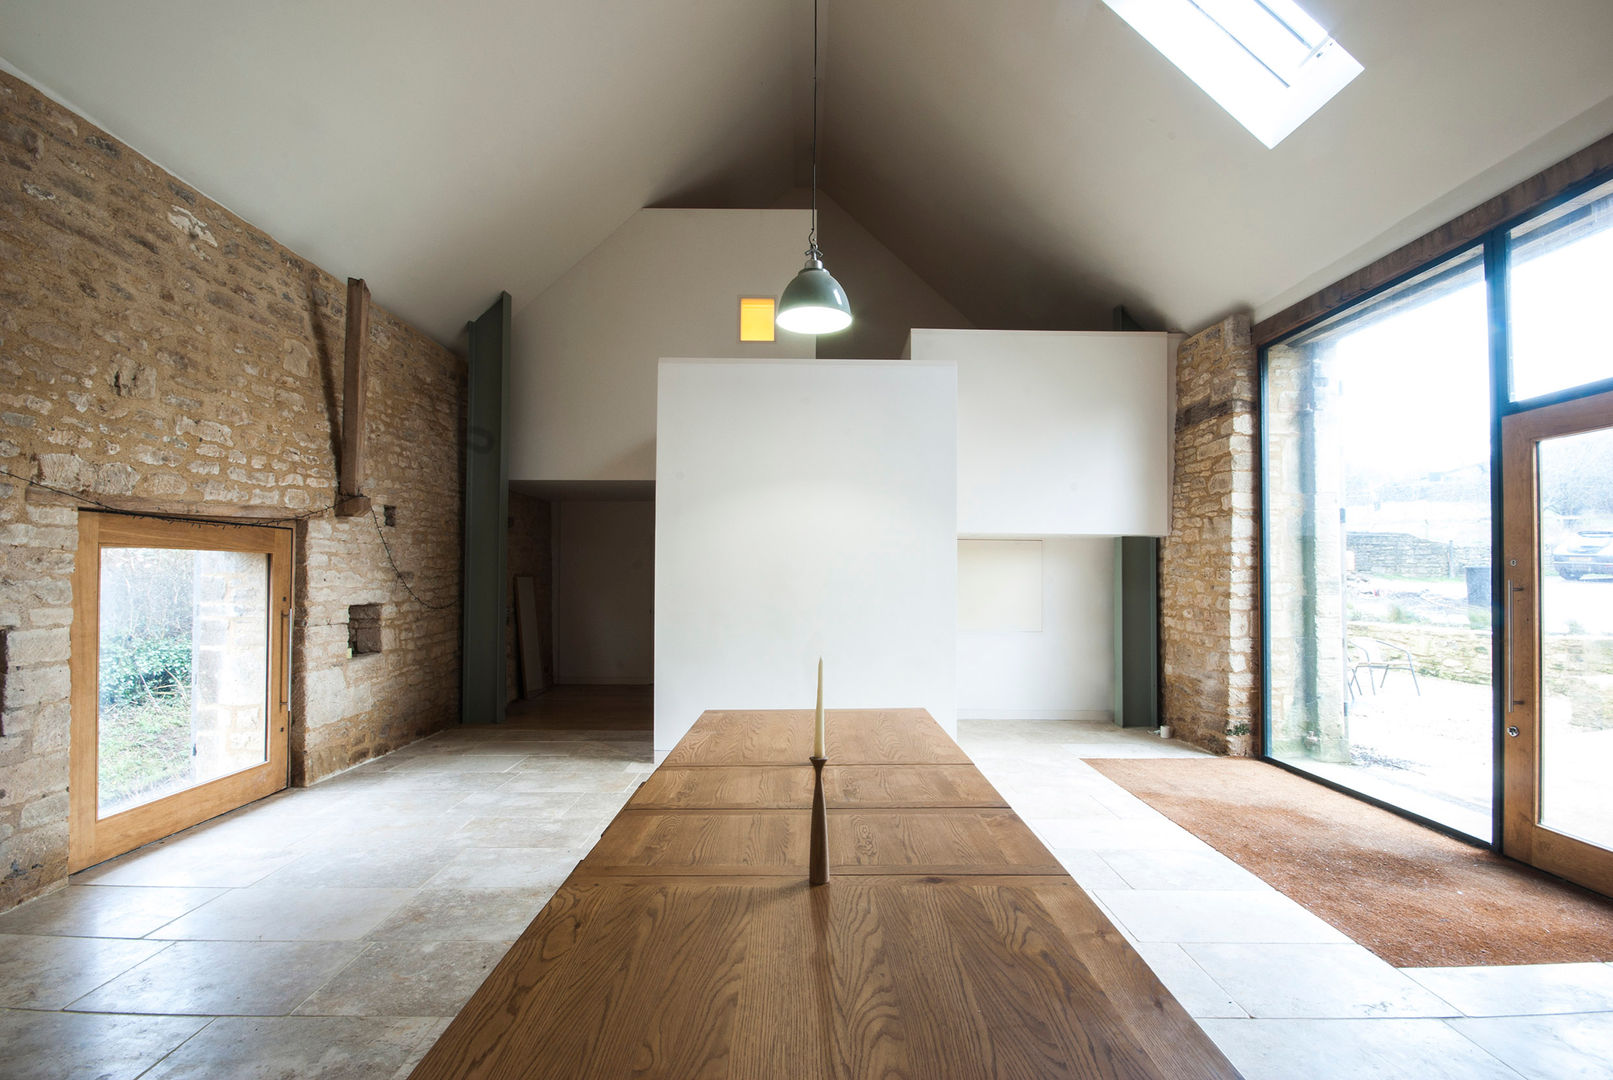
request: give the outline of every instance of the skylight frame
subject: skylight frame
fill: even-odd
[[[1363,71],[1362,65],[1292,0],[1103,0],[1106,5],[1130,25],[1261,142],[1272,149]],[[1286,43],[1289,34],[1304,52]]]

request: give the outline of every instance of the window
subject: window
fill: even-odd
[[[1587,320],[1613,296],[1613,185],[1610,181],[1568,201],[1510,231],[1508,282],[1512,400],[1530,399],[1613,378],[1613,350],[1606,333]]]
[[[74,571],[70,769],[69,869],[81,869],[284,788],[287,781],[291,559],[292,532],[284,528],[167,520],[88,512],[78,514],[79,543]]]
[[[1103,0],[1110,7],[1268,148],[1275,146],[1363,71],[1361,65],[1291,0]]]
[[[1490,368],[1483,252],[1474,247],[1323,322],[1267,347],[1265,404],[1268,729],[1266,753],[1278,761],[1389,802],[1474,837],[1489,839],[1492,831],[1491,500]]]
[[[741,298],[739,302],[740,306],[740,341],[745,342],[771,342],[775,340],[775,298]]]

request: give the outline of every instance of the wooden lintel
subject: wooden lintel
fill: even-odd
[[[339,468],[339,485],[342,496],[360,496],[365,486],[366,440],[367,352],[370,316],[370,293],[363,279],[349,278],[347,292],[346,333],[345,338],[343,411]],[[339,516],[350,516],[361,511],[346,512],[339,507]],[[367,499],[362,513],[369,511]]]
[[[335,508],[336,517],[349,517],[366,515],[371,512],[371,501],[369,497],[360,495],[347,495],[340,498]]]

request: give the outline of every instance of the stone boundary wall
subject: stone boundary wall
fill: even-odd
[[[0,72],[0,468],[127,508],[234,518],[288,516],[333,503],[342,385],[345,285],[22,81]],[[374,310],[370,343],[369,495],[398,507],[398,525],[385,531],[414,591],[443,608],[428,611],[413,602],[394,576],[371,519],[317,516],[298,527],[291,746],[295,780],[307,783],[456,720],[463,361],[385,310]],[[6,640],[0,743],[0,910],[64,881],[67,855],[71,582],[77,539],[77,502],[0,475],[0,626]],[[382,603],[384,652],[348,660],[345,621],[348,604]]]
[[[1430,540],[1404,533],[1372,532],[1350,532],[1346,534],[1346,548],[1354,557],[1354,570],[1358,573],[1375,573],[1424,578],[1460,578],[1466,566],[1489,566],[1490,550],[1489,545],[1466,545]]]
[[[1217,753],[1244,755],[1256,753],[1259,718],[1258,530],[1256,445],[1258,375],[1248,316],[1237,314],[1183,341],[1177,352],[1175,442],[1171,532],[1162,545],[1160,583],[1163,717],[1177,738]]]

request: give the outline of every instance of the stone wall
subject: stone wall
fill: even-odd
[[[1239,314],[1184,340],[1177,353],[1177,408],[1171,532],[1161,547],[1161,629],[1164,721],[1178,738],[1218,753],[1254,754],[1259,717],[1258,548],[1256,468],[1257,369],[1248,316]]]
[[[451,722],[456,713],[463,365],[450,351],[381,309],[371,313],[368,494],[397,508],[398,525],[385,531],[410,586],[438,609],[415,604],[389,567],[375,522],[363,517],[337,520],[319,509],[334,502],[345,292],[344,285],[30,86],[0,72],[0,469],[124,508],[236,518],[316,514],[299,527],[292,747],[298,782],[307,782]],[[5,696],[0,741],[0,910],[56,884],[65,877],[68,817],[69,643],[78,500],[0,475],[0,629],[6,634]],[[383,602],[386,652],[347,659],[345,617],[349,603]]]
[[[1463,576],[1466,566],[1489,567],[1490,551],[1488,544],[1470,545],[1431,540],[1405,533],[1371,532],[1349,532],[1346,542],[1355,572],[1424,578],[1455,578]]]

